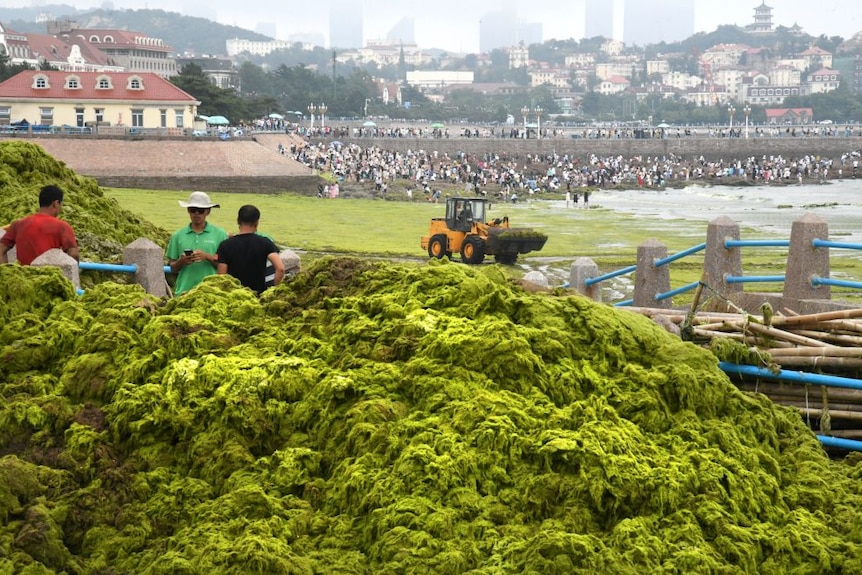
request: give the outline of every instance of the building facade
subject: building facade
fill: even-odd
[[[181,130],[192,127],[200,102],[156,73],[113,73],[28,70],[21,72],[0,84],[0,126],[25,121],[30,125],[83,127],[106,125],[116,125],[134,128],[172,128]]]

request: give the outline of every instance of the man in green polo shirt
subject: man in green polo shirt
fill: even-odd
[[[178,274],[174,289],[175,295],[179,295],[193,288],[205,277],[216,273],[216,252],[220,243],[229,237],[225,230],[206,221],[211,209],[220,205],[212,203],[208,194],[200,191],[191,192],[188,202],[179,201],[179,205],[187,209],[191,223],[177,231],[171,237],[166,252],[171,271]]]

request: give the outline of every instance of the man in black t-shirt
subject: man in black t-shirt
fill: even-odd
[[[245,286],[253,290],[258,294],[262,293],[266,287],[266,273],[267,261],[271,262],[275,272],[274,285],[278,285],[284,277],[284,266],[276,246],[272,240],[256,233],[260,217],[260,210],[252,205],[244,205],[239,209],[238,218],[239,233],[220,243],[217,252],[217,274],[229,274],[235,277]]]

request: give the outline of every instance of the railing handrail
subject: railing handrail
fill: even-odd
[[[705,250],[707,246],[706,242],[702,243],[667,257],[658,259],[653,262],[654,267],[660,267],[687,256]]]
[[[736,247],[790,247],[790,240],[747,240],[725,239],[724,246],[728,249]]]

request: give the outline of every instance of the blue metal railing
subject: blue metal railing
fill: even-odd
[[[658,301],[660,301],[671,298],[677,295],[696,289],[700,282],[696,281],[681,287],[664,293],[656,294],[655,299]]]
[[[599,276],[592,278],[588,278],[584,281],[587,287],[591,286],[605,280],[610,279],[635,272],[637,268],[636,264],[622,269]]]
[[[823,285],[852,288],[858,289],[862,289],[862,282],[842,280],[827,278],[822,278],[818,276],[813,276],[810,283],[815,287]]]
[[[785,370],[772,371],[768,369],[747,365],[742,365],[725,362],[719,362],[719,367],[726,373],[744,375],[767,379],[772,379],[788,381],[799,383],[857,390],[862,390],[862,380],[837,376]],[[848,450],[862,451],[862,441],[857,441],[827,436],[818,435],[817,437],[824,446],[835,447]]]
[[[815,247],[836,248],[847,249],[862,250],[862,244],[856,243],[841,242],[837,242],[820,239],[816,238],[812,240],[812,246]]]
[[[789,247],[791,241],[787,240],[738,240],[726,239],[724,243],[725,248],[729,249],[736,247]]]
[[[707,243],[702,243],[667,257],[655,260],[652,264],[656,267],[660,267],[687,256],[706,249]]]
[[[776,275],[774,276],[725,276],[723,280],[727,283],[763,283],[782,282],[786,281],[786,275]]]

